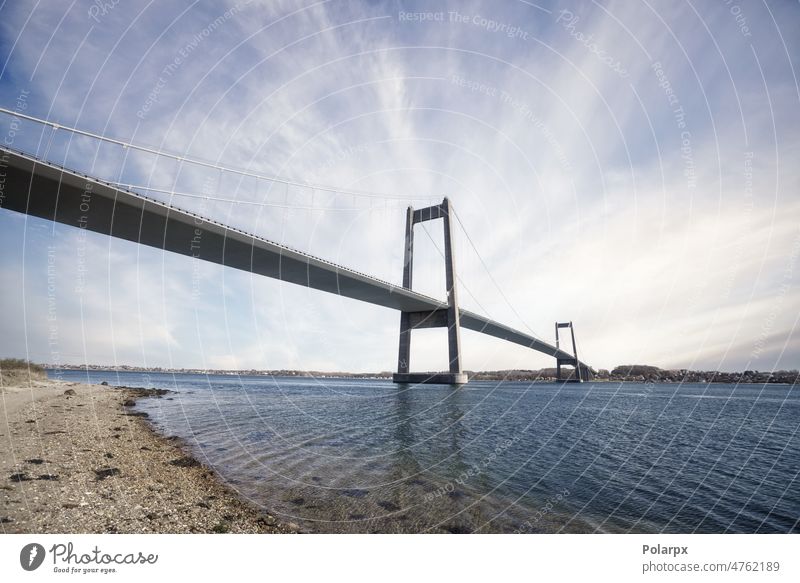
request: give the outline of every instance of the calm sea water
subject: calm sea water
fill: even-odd
[[[800,532],[800,387],[768,385],[590,383],[568,384],[475,382],[457,389],[444,386],[399,386],[385,380],[343,380],[97,372],[62,372],[60,378],[85,382],[166,388],[177,392],[162,399],[142,399],[138,406],[162,433],[186,439],[197,458],[205,462],[243,496],[283,519],[318,532]]]

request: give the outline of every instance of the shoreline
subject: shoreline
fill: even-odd
[[[177,437],[163,437],[146,420],[147,414],[132,409],[138,398],[172,398],[164,390],[84,384],[60,380],[30,380],[0,389],[0,533],[291,533],[300,531],[296,524],[279,522],[275,517],[239,497],[213,470],[197,460]]]
[[[659,383],[666,384],[709,384],[764,385],[797,385],[800,380],[797,371],[774,371],[770,372],[748,371],[740,372],[677,370],[667,370],[657,369],[657,373],[640,374],[634,373],[619,374],[606,371],[583,382],[641,384]],[[44,366],[49,375],[57,375],[61,372],[110,373],[173,374],[189,374],[207,376],[236,377],[256,377],[340,380],[391,380],[393,373],[383,372],[378,373],[372,372],[362,373],[297,370],[279,370],[175,369],[147,368],[131,366],[75,365],[63,365],[59,367]],[[507,382],[522,382],[547,384],[569,382],[570,376],[560,381],[556,379],[554,369],[542,369],[537,371],[510,370],[506,371],[466,371],[470,381]],[[425,372],[420,374],[437,374],[434,372]]]

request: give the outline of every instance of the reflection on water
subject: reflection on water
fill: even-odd
[[[797,480],[800,469],[800,393],[788,386],[591,384],[573,385],[475,382],[457,389],[444,386],[404,386],[385,381],[183,375],[92,372],[89,381],[168,388],[178,392],[169,399],[142,400],[138,406],[163,433],[187,439],[198,458],[207,463],[246,498],[309,530],[327,532],[787,532],[799,530],[800,496]],[[85,381],[87,373],[65,373]]]

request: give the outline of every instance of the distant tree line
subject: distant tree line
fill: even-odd
[[[768,383],[797,384],[800,379],[799,370],[779,370],[770,372],[751,370],[739,372],[705,371],[682,369],[662,369],[656,366],[632,364],[617,366],[611,370],[601,369],[588,371],[590,378],[583,380],[629,382],[652,382],[669,383],[680,382],[703,383]],[[138,367],[126,365],[115,366],[103,365],[60,365],[60,370],[126,371],[135,372],[209,374],[248,376],[303,377],[326,378],[391,378],[392,373],[387,371],[360,373],[282,369],[272,370],[247,369],[237,370],[189,369],[172,369],[156,367]],[[530,370],[522,369],[487,371],[466,371],[471,380],[548,381],[554,381],[558,370],[554,367]],[[0,359],[0,372],[24,371],[43,376],[46,367],[18,358]],[[574,368],[562,366],[562,379],[570,379],[574,374]]]

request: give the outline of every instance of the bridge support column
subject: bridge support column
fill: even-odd
[[[398,364],[397,374],[408,374],[410,367],[411,333],[410,316],[410,312],[401,312]],[[413,244],[414,240],[413,231],[413,207],[409,206],[407,210],[404,255],[403,280],[403,287],[406,289],[412,289],[413,263]]]
[[[407,212],[406,223],[403,277],[403,287],[412,290],[414,225],[420,222],[441,218],[444,222],[445,263],[447,294],[447,307],[429,312],[402,312],[401,316],[397,373],[393,375],[393,381],[399,383],[464,384],[469,380],[462,369],[460,335],[460,320],[453,240],[453,226],[451,220],[451,207],[449,199],[445,198],[441,204],[417,210],[409,207]],[[410,373],[411,331],[416,328],[440,327],[447,326],[448,338],[449,371],[437,373]]]
[[[577,351],[573,324],[571,321],[563,323],[555,322],[556,349],[560,348],[559,328],[569,328],[571,333],[573,358],[557,358],[557,369],[556,380],[560,382],[565,380],[569,382],[583,382],[582,366],[577,356]],[[562,379],[562,365],[570,365],[574,366],[574,377],[567,379]]]

